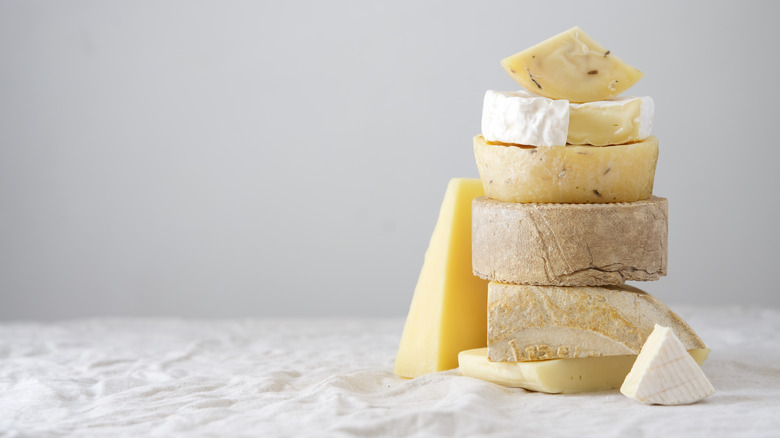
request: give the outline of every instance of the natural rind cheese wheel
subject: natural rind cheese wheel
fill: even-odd
[[[529,204],[499,201],[481,197],[472,201],[472,266],[474,274],[482,278],[503,283],[565,286],[612,285],[621,284],[627,281],[653,281],[667,274],[668,203],[665,198],[655,197],[629,203],[579,204]]]
[[[658,156],[658,139],[652,136],[643,141],[621,145],[600,147],[588,146],[562,146],[540,147],[493,144],[488,144],[481,134],[474,137],[474,150],[477,166],[487,197],[503,201],[529,203],[596,203],[631,202],[649,198],[652,194],[656,164]]]
[[[691,327],[661,301],[641,290],[627,285],[598,287],[565,287],[514,285],[491,282],[488,286],[488,325],[487,344],[489,360],[514,362],[634,354],[638,354],[656,324],[672,327],[686,350],[706,348],[704,344]]]

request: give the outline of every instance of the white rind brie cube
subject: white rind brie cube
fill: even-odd
[[[535,95],[526,91],[502,92],[490,90],[485,93],[482,121],[482,133],[487,141],[535,146],[562,146],[566,144],[569,121],[569,102],[565,100],[555,100]]]
[[[699,366],[687,352],[680,341],[674,334],[671,328],[661,326],[656,324],[654,330],[648,338],[629,373],[620,389],[621,393],[646,404],[677,405],[694,403],[713,394],[715,390]]]

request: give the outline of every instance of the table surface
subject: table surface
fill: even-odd
[[[575,395],[553,395],[508,388],[461,376],[456,369],[409,380],[398,378],[391,371],[404,319],[263,319],[219,320],[109,318],[53,322],[7,322],[0,324],[0,437],[99,436],[515,436],[654,436],[780,436],[780,309],[732,308],[700,308],[676,306],[676,310],[698,333],[713,351],[703,368],[718,392],[709,398],[693,405],[673,407],[645,406],[614,391]]]

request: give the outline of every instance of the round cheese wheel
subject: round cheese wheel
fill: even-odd
[[[649,198],[652,194],[658,151],[658,140],[653,135],[642,141],[620,145],[599,147],[589,146],[560,146],[538,147],[487,143],[481,134],[474,137],[474,151],[478,169],[487,198],[504,201],[528,203],[597,203],[630,202]]]
[[[666,198],[652,197],[646,200],[626,203],[580,204],[534,204],[497,201],[481,197],[472,201],[472,267],[475,275],[493,281],[516,284],[569,286],[594,286],[623,284],[626,280],[641,281],[657,280],[666,274],[667,266],[668,205]]]

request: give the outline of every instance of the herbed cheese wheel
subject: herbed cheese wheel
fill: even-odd
[[[621,145],[600,147],[588,146],[561,146],[539,147],[496,144],[489,144],[481,134],[474,137],[474,151],[478,169],[487,198],[503,201],[529,203],[596,203],[631,202],[649,198],[652,194],[656,164],[658,156],[658,139],[652,136],[643,141]]]
[[[581,204],[533,204],[496,201],[481,196],[472,202],[472,266],[474,274],[482,278],[503,283],[567,286],[610,285],[623,284],[626,280],[639,281],[656,280],[665,275],[667,268],[668,204],[666,198],[652,197],[646,200],[627,203]]]

